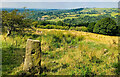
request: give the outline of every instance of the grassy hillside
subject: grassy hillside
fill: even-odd
[[[3,66],[2,67],[3,71],[3,75],[12,74],[12,75],[20,73],[21,67],[19,67],[23,62],[25,53],[26,41],[28,38],[40,40],[41,41],[42,53],[42,68],[43,70],[42,75],[113,75],[120,74],[119,71],[120,71],[118,68],[119,63],[118,62],[118,37],[116,36],[108,36],[91,33],[85,32],[76,31],[72,30],[67,30],[47,29],[36,29],[43,32],[42,33],[36,32],[36,30],[33,31],[29,29],[25,34],[19,35],[16,33],[11,37],[9,37],[5,38],[5,34],[1,36],[0,37],[2,37],[2,49],[3,47],[2,53],[2,57],[3,63],[2,61]],[[14,39],[13,37],[14,35]],[[5,40],[6,38],[6,42]]]

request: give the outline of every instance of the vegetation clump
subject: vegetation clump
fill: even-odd
[[[109,18],[106,18],[99,20],[95,25],[93,32],[107,35],[116,35],[118,32],[118,26],[117,26],[115,21],[113,19]]]

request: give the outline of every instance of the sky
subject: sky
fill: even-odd
[[[119,2],[119,0],[0,0],[3,2]]]
[[[12,0],[1,0],[0,7],[1,8],[21,8],[25,7],[30,8],[45,9],[64,9],[79,8],[86,8],[84,7],[93,8],[93,7],[100,8],[118,8],[118,4],[119,0],[18,0],[20,1]]]

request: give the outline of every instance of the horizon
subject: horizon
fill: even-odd
[[[69,10],[69,9],[79,9],[79,8],[64,8],[64,9],[52,9],[52,8],[26,8],[26,9],[36,9],[36,10],[51,10],[52,9],[52,10]],[[24,8],[0,8],[0,9],[24,9]],[[88,9],[92,9],[92,8],[88,8]],[[100,7],[99,9],[101,9]],[[117,9],[117,8],[114,8]],[[93,7],[94,8],[94,7]],[[84,8],[85,9],[85,8]],[[108,8],[109,9],[109,8]]]

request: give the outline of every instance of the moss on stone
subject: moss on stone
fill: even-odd
[[[23,69],[25,72],[29,72],[33,74],[34,73],[40,73],[41,63],[41,44],[39,40],[35,40],[29,39],[27,40],[26,49],[25,61],[24,64]]]

